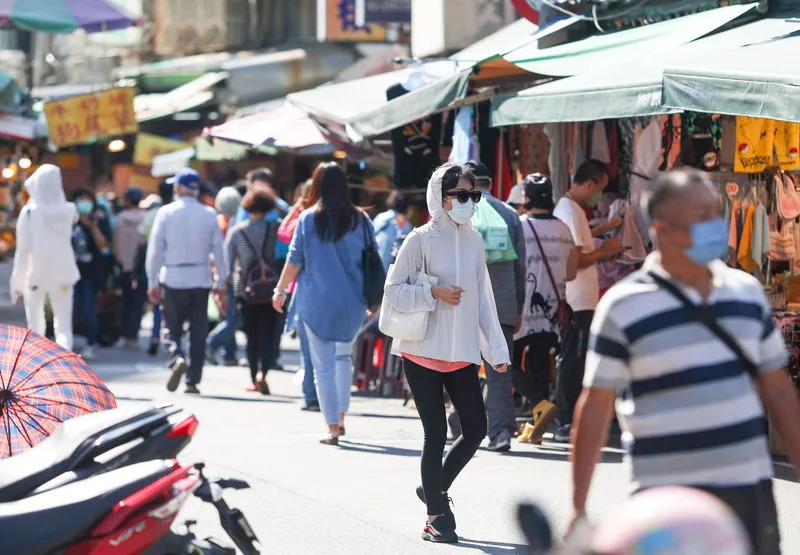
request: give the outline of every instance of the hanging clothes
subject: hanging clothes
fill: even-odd
[[[704,114],[692,112],[686,112],[682,119],[682,137],[684,141],[683,154],[683,163],[688,166],[711,171],[717,170],[720,164],[721,140],[721,129],[719,123],[719,116],[714,114]]]
[[[634,154],[633,170],[629,178],[631,207],[633,207],[640,236],[644,237],[648,235],[649,227],[648,219],[641,209],[641,197],[643,193],[649,186],[652,179],[656,176],[659,159],[661,139],[660,122],[654,118],[640,133],[636,142]]]
[[[761,172],[771,165],[773,160],[774,134],[774,122],[761,118],[754,118],[739,116],[736,120],[736,141],[737,145],[734,172]]]
[[[559,199],[568,191],[571,184],[572,167],[571,162],[574,151],[574,143],[575,133],[573,124],[567,123],[549,123],[544,126],[544,131],[550,141],[550,148],[548,160],[553,188],[554,199]]]
[[[608,120],[606,124],[607,128],[609,155],[609,160],[608,165],[610,177],[610,181],[616,190],[619,190],[619,168],[618,125],[616,120]]]
[[[800,123],[785,122],[775,121],[774,145],[779,164],[782,170],[793,170],[800,169],[800,150]]]
[[[745,272],[752,273],[758,266],[753,257],[753,236],[755,208],[753,205],[748,205],[745,211],[743,227],[741,235],[741,241],[737,253],[737,259],[740,266]]]
[[[425,188],[430,177],[436,167],[440,165],[439,147],[442,135],[442,114],[437,114],[397,128],[391,131],[394,159],[394,183],[399,188]],[[402,84],[397,84],[387,89],[387,101],[397,98],[409,92]]]
[[[770,250],[769,237],[769,224],[767,211],[764,205],[759,203],[755,210],[753,226],[752,256],[759,269],[763,269],[764,261]]]
[[[681,114],[666,114],[661,116],[662,136],[661,155],[659,164],[659,168],[662,172],[673,168],[681,152],[682,124]]]
[[[742,208],[741,203],[733,201],[731,205],[730,214],[730,221],[729,240],[728,244],[730,251],[729,265],[735,269],[737,266],[739,235],[738,229],[741,216]]]
[[[453,147],[448,161],[455,164],[464,164],[470,160],[472,135],[472,128],[474,111],[474,107],[470,105],[460,108],[456,117],[453,136]]]
[[[589,150],[591,158],[609,164],[611,158],[608,139],[605,125],[603,121],[599,121],[591,124],[591,141]]]

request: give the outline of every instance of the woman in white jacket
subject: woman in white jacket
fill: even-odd
[[[10,284],[12,299],[15,303],[24,298],[28,328],[44,336],[46,326],[45,313],[45,301],[48,296],[53,315],[56,343],[71,351],[73,341],[72,324],[73,286],[80,278],[71,243],[72,228],[78,217],[75,205],[65,200],[60,169],[52,164],[44,164],[29,177],[24,185],[31,199],[21,210],[16,227],[16,238],[17,244]]]
[[[432,221],[412,232],[404,242],[388,275],[385,287],[386,300],[398,311],[407,312],[430,311],[425,338],[420,341],[395,340],[392,351],[403,357],[404,371],[423,425],[425,437],[421,464],[422,484],[417,490],[418,497],[427,505],[428,519],[422,536],[425,540],[439,542],[456,542],[455,521],[449,505],[448,489],[474,454],[487,432],[486,414],[478,377],[481,355],[499,372],[505,372],[510,361],[506,342],[499,322],[485,259],[484,241],[469,222],[482,195],[476,190],[475,177],[468,167],[445,165],[436,170],[428,184],[427,202]],[[461,419],[462,432],[442,462],[447,430],[446,424],[443,387],[447,392]],[[424,257],[428,275],[438,278],[438,286],[415,284],[422,267]]]

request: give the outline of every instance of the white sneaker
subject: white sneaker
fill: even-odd
[[[81,352],[81,356],[86,360],[91,360],[95,359],[96,355],[95,347],[91,345],[87,345]]]

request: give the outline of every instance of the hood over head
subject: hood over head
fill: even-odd
[[[435,169],[428,183],[426,198],[428,210],[432,221],[441,224],[445,224],[456,225],[448,215],[443,206],[443,197],[442,186],[445,173],[451,168],[458,165],[447,163]],[[463,225],[472,228],[471,221]]]
[[[50,164],[43,164],[26,180],[25,187],[30,197],[32,204],[36,206],[63,206],[68,204],[64,192],[62,182],[62,175],[60,170],[57,166]]]

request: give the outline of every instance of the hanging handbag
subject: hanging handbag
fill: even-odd
[[[573,310],[565,299],[561,297],[559,290],[551,270],[547,256],[544,250],[535,227],[530,219],[527,220],[538,246],[554,292],[557,302],[557,322],[560,328],[564,329],[570,326],[574,323],[574,314]]]
[[[797,192],[794,181],[785,172],[780,171],[774,176],[778,213],[783,220],[793,220],[800,215],[800,193]]]
[[[368,309],[372,310],[380,306],[382,301],[386,274],[382,260],[377,250],[374,237],[368,229],[368,223],[365,216],[363,222],[364,238],[365,246],[362,252],[362,265],[364,277],[363,292]]]
[[[425,338],[430,311],[402,312],[393,307],[384,295],[379,318],[379,328],[382,333],[395,339],[411,341],[419,341]],[[416,285],[428,284],[432,286],[438,285],[438,278],[428,274],[427,261],[430,255],[430,240],[428,232],[416,231],[421,235],[423,246],[423,257],[422,268],[415,280]]]

